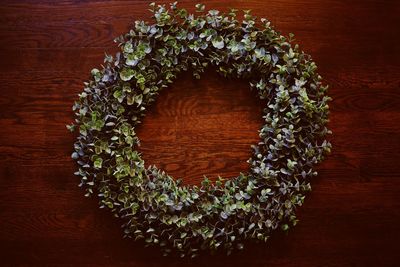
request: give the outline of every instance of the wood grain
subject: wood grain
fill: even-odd
[[[142,243],[122,239],[118,220],[105,211],[99,209],[95,198],[87,199],[77,186],[78,180],[72,174],[75,167],[70,157],[74,136],[67,133],[65,127],[73,118],[71,106],[92,68],[101,64],[105,52],[116,52],[112,39],[125,32],[135,19],[148,19],[147,1],[4,0],[0,8],[0,251],[1,266],[289,266],[399,266],[400,212],[400,76],[400,4],[396,1],[363,0],[349,1],[340,0],[202,1],[210,8],[225,10],[229,7],[252,9],[257,16],[269,18],[283,34],[294,33],[302,49],[313,56],[334,100],[331,104],[330,127],[333,131],[333,153],[317,168],[320,174],[313,183],[313,189],[299,213],[300,223],[288,236],[276,233],[267,245],[250,244],[245,251],[227,257],[223,255],[203,256],[192,261],[173,258],[163,258],[156,249],[143,247]],[[257,141],[257,131],[262,123],[261,116],[262,102],[256,99],[245,81],[222,79],[210,68],[198,82],[189,73],[181,75],[177,82],[161,93],[160,98],[149,111],[138,133],[142,143],[141,150],[147,164],[155,164],[188,184],[197,184],[204,174],[214,179],[219,175],[228,179],[248,169],[249,146]],[[193,1],[181,1],[180,5],[193,10]]]

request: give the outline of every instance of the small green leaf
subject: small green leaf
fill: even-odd
[[[287,224],[283,224],[281,227],[283,231],[287,231],[289,229],[289,225]]]
[[[94,168],[98,169],[102,168],[102,164],[103,162],[102,158],[97,156],[96,158],[95,156],[95,159],[93,163],[94,163]]]
[[[125,98],[125,93],[121,90],[116,90],[115,92],[114,90],[113,96],[117,99],[119,103],[122,103],[124,98]]]
[[[126,81],[127,81],[131,80],[134,76],[134,71],[132,69],[128,68],[125,68],[119,73],[121,80]]]
[[[209,10],[208,13],[210,16],[217,16],[219,13],[219,11],[217,10]]]
[[[125,53],[131,53],[135,50],[133,50],[133,46],[131,42],[127,42],[127,44],[126,42],[123,49]]]
[[[91,73],[97,83],[98,82],[101,80],[102,75],[100,71],[97,69],[95,68],[91,70]]]
[[[217,37],[212,40],[212,44],[215,48],[220,49],[224,48],[224,39],[220,36]]]
[[[203,12],[205,10],[205,6],[206,5],[202,4],[199,3],[195,5],[196,11],[197,12]]]
[[[141,95],[137,95],[135,98],[135,102],[139,105],[141,105],[143,99],[143,95],[139,94]]]
[[[139,61],[135,54],[128,54],[126,58],[126,65],[131,66],[136,66]]]
[[[129,94],[127,97],[127,104],[130,105],[134,104],[135,100],[135,96],[133,94]]]
[[[75,129],[76,125],[72,124],[70,125],[66,125],[66,128],[71,132],[73,132]]]

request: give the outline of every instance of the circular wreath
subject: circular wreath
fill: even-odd
[[[126,34],[117,38],[121,51],[113,57],[106,54],[102,70],[92,69],[92,77],[73,106],[76,116],[75,123],[67,126],[72,132],[76,126],[79,132],[72,156],[78,163],[79,169],[75,174],[81,177],[81,185],[87,189],[87,197],[93,193],[98,194],[102,207],[107,207],[118,217],[122,219],[125,236],[144,240],[149,244],[157,244],[162,247],[165,254],[176,250],[181,256],[196,256],[199,250],[223,248],[229,253],[236,248],[241,250],[245,239],[267,240],[273,230],[280,228],[285,231],[297,223],[295,209],[303,203],[306,192],[310,190],[309,179],[317,174],[312,167],[322,160],[332,146],[324,138],[331,131],[327,130],[329,97],[325,95],[328,87],[321,84],[321,76],[316,73],[316,65],[309,56],[291,44],[293,36],[286,38],[272,28],[268,20],[262,19],[258,23],[249,11],[244,11],[243,21],[238,21],[235,9],[225,14],[215,10],[204,11],[204,5],[196,4],[196,16],[172,4],[170,8],[152,3],[150,9],[156,22],[152,24],[142,21],[136,21],[133,28]],[[266,100],[263,117],[266,122],[259,131],[260,142],[253,146],[254,153],[249,162],[251,171],[226,181],[222,179],[212,182],[205,177],[200,186],[186,186],[154,166],[146,167],[138,151],[139,139],[135,131],[150,104],[154,101],[160,90],[172,83],[178,73],[191,70],[197,79],[210,64],[224,77],[235,76],[250,80],[250,88],[257,91],[259,97]]]

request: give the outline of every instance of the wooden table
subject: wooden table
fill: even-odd
[[[318,169],[320,174],[313,182],[313,189],[299,213],[300,224],[287,235],[276,234],[268,244],[248,246],[246,250],[228,257],[223,255],[203,256],[193,261],[162,257],[157,249],[143,248],[142,244],[122,239],[118,220],[98,208],[96,198],[86,199],[73,173],[76,167],[70,157],[74,137],[66,131],[65,125],[73,120],[71,106],[89,75],[90,70],[102,62],[105,51],[112,53],[116,51],[113,38],[125,32],[135,19],[148,19],[147,1],[97,1],[3,0],[0,6],[0,251],[2,266],[30,265],[101,266],[380,266],[400,266],[400,122],[400,5],[398,1],[361,0],[350,1],[336,0],[202,1],[210,8],[225,10],[229,7],[252,9],[256,15],[268,18],[283,34],[294,33],[302,49],[313,56],[334,100],[331,104],[331,121],[333,153]],[[160,100],[150,110],[140,129],[143,156],[148,164],[155,164],[188,184],[198,184],[204,173],[214,179],[219,175],[228,178],[248,169],[246,161],[250,155],[249,145],[257,142],[257,131],[261,124],[261,105],[242,80],[224,80],[210,70],[198,81],[193,80],[190,74],[182,75],[172,87],[162,92]],[[180,5],[192,9],[192,1],[183,1]]]

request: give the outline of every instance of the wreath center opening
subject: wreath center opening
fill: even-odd
[[[263,124],[262,115],[263,104],[255,92],[251,91],[247,79],[225,78],[218,74],[214,68],[209,68],[202,74],[200,79],[194,79],[190,70],[180,75],[171,86],[163,90],[148,110],[142,124],[137,128],[137,134],[141,141],[141,145],[138,149],[142,154],[146,166],[155,165],[176,179],[182,179],[184,184],[198,185],[206,175],[213,182],[220,176],[225,179],[230,179],[237,176],[241,172],[247,173],[250,167],[247,161],[252,155],[251,145],[257,144],[259,140],[258,131]]]

